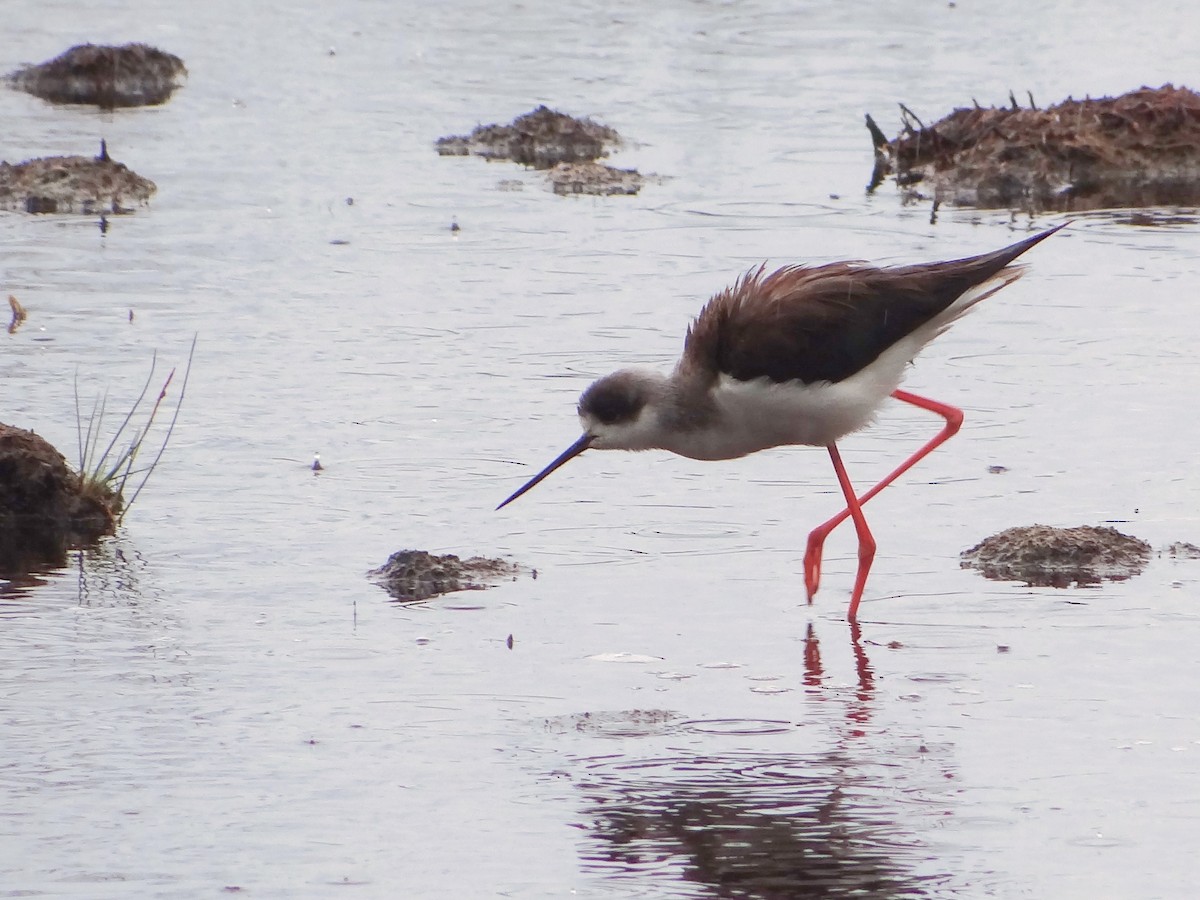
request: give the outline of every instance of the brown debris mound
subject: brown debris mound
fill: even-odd
[[[6,77],[11,86],[52,102],[71,104],[93,104],[105,109],[162,104],[167,101],[188,72],[180,58],[145,44],[131,43],[121,46],[84,44],[73,47],[50,61],[20,68]]]
[[[876,163],[871,190],[892,173],[907,199],[931,199],[936,203],[983,208],[1009,208],[1035,212],[1200,204],[1200,93],[1168,84],[1158,88],[1143,87],[1115,98],[1067,100],[1045,109],[1019,108],[1014,98],[1009,108],[960,108],[928,127],[905,108],[903,133],[889,142],[869,115],[866,120],[875,145]]]
[[[1084,526],[1069,528],[1035,525],[1011,528],[990,537],[961,554],[962,566],[976,568],[989,579],[1022,581],[1035,586],[1063,587],[1098,583],[1102,580],[1124,580],[1141,572],[1151,556],[1151,546],[1138,538],[1126,535],[1110,527]]]
[[[592,162],[607,154],[608,149],[622,143],[616,130],[587,119],[577,119],[541,105],[532,111],[516,118],[510,125],[477,126],[469,135],[438,138],[435,146],[440,155],[460,156],[477,155],[490,159],[506,159],[538,169],[549,169],[561,163]]]
[[[134,204],[144,205],[156,191],[156,184],[108,157],[106,145],[102,140],[100,156],[92,157],[77,156],[36,158],[14,165],[0,161],[0,208],[35,213],[119,214],[130,212]]]
[[[88,489],[78,474],[72,471],[61,454],[43,438],[33,432],[0,423],[0,574],[9,575],[64,565],[66,550],[94,543],[99,537],[114,533],[120,501],[105,489]]]
[[[550,170],[547,175],[554,192],[561,195],[579,194],[602,195],[633,195],[638,193],[645,181],[644,177],[634,169],[621,169],[593,162],[561,163]]]
[[[545,171],[553,191],[560,195],[585,194],[602,196],[620,194],[635,195],[647,179],[634,169],[619,169],[596,162],[623,143],[620,135],[613,129],[586,118],[580,119],[552,110],[543,105],[505,125],[477,126],[470,135],[441,137],[434,143],[438,153],[444,156],[481,156],[490,160],[508,160]]]
[[[464,560],[455,555],[433,555],[425,551],[403,550],[392,554],[384,565],[367,573],[369,577],[379,584],[398,602],[406,603],[422,601],[438,595],[459,591],[488,589],[496,581],[515,578],[519,571],[518,565],[499,559],[474,557]]]

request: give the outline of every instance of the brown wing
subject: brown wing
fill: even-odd
[[[880,269],[862,263],[844,262],[815,267],[790,266],[765,276],[762,268],[747,274],[729,289],[711,299],[688,331],[684,357],[685,365],[699,365],[714,376],[721,372],[743,381],[767,376],[771,381],[838,382],[866,367],[891,345],[940,314],[968,290],[989,280],[1055,228],[993,253],[951,261]]]

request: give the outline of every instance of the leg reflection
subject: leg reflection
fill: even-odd
[[[857,687],[853,700],[847,705],[846,718],[860,727],[870,723],[875,687],[874,672],[862,642],[861,629],[857,622],[850,622],[849,626],[852,652],[857,678]],[[810,622],[807,627],[804,643],[804,684],[810,688],[824,688],[825,680],[819,641],[814,624]],[[865,733],[859,727],[850,732],[855,736],[861,736]]]

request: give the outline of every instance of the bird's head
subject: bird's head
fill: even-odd
[[[593,383],[581,396],[577,410],[584,431],[579,439],[540,472],[499,505],[497,509],[504,507],[531,489],[560,467],[589,448],[602,449],[644,450],[658,446],[659,422],[656,403],[664,396],[667,381],[662,375],[634,370],[622,370],[604,377]]]

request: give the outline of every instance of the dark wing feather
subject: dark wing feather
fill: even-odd
[[[767,376],[771,381],[838,382],[861,370],[897,341],[943,312],[966,291],[989,280],[1025,251],[1058,229],[1054,228],[996,252],[952,261],[884,268],[845,262],[813,267],[791,266],[765,276],[762,268],[747,274],[729,289],[712,298],[688,331],[683,364],[702,367],[712,378],[721,372],[743,381]]]

